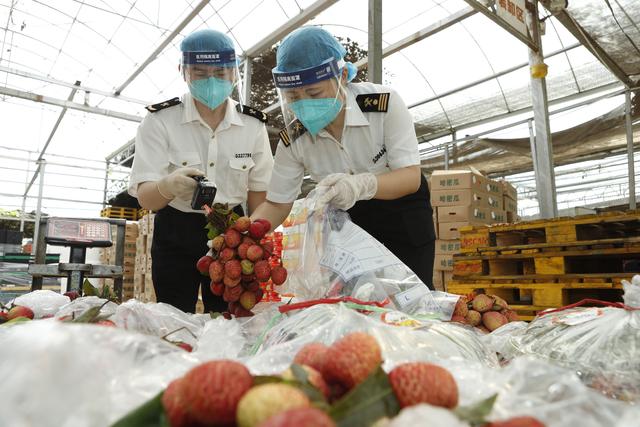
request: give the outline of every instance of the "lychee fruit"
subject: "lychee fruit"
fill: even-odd
[[[319,371],[309,366],[304,365],[300,365],[305,371],[307,375],[307,381],[322,393],[322,394],[327,400],[330,395],[330,391],[329,387]],[[296,377],[293,372],[294,371],[290,368],[281,374],[283,379],[290,381],[295,381]]]
[[[226,302],[233,302],[238,301],[243,292],[243,291],[242,287],[238,286],[231,287],[226,285],[223,294],[223,300]]]
[[[210,284],[210,289],[213,294],[217,296],[222,296],[224,292],[225,288],[225,287],[224,283],[218,282],[213,282],[213,280]]]
[[[255,222],[260,223],[262,224],[265,231],[265,234],[269,232],[271,229],[271,224],[268,220],[264,219],[256,219]]]
[[[249,248],[251,245],[247,243],[241,243],[238,247],[237,249],[238,255],[242,260],[247,259],[247,252]]]
[[[238,218],[235,222],[233,226],[234,229],[241,233],[247,232],[251,223],[251,222],[250,218],[246,216],[243,216]]]
[[[487,427],[545,427],[547,426],[535,418],[528,416],[519,416],[506,420],[493,422],[487,425]]]
[[[466,318],[462,316],[457,315],[453,315],[451,319],[452,322],[462,323],[463,324],[467,324]]]
[[[502,314],[507,318],[508,322],[513,322],[518,321],[520,320],[518,315],[515,311],[508,309],[500,311],[501,315]]]
[[[264,291],[262,289],[258,288],[257,290],[253,291],[252,291],[255,295],[256,300],[256,304],[262,301],[264,295]]]
[[[221,261],[217,260],[214,260],[209,266],[209,276],[213,282],[221,282],[224,276],[224,265]]]
[[[249,276],[253,274],[253,272],[254,264],[250,261],[245,259],[240,262],[241,268],[241,272],[243,276]]]
[[[182,390],[182,378],[179,378],[171,382],[163,394],[161,400],[164,411],[171,427],[189,427],[195,424],[195,422],[188,413]]]
[[[269,265],[268,261],[263,260],[257,261],[254,265],[254,273],[258,281],[263,282],[269,280],[271,273],[271,269]]]
[[[468,310],[468,312],[465,318],[468,323],[473,326],[477,326],[481,324],[482,318],[482,314],[474,310]]]
[[[249,236],[253,238],[258,240],[262,239],[268,230],[265,230],[263,224],[259,222],[253,222],[250,226],[248,232]]]
[[[489,331],[493,331],[504,325],[509,322],[505,316],[498,312],[490,311],[492,312],[486,312],[482,314],[482,322]]]
[[[261,246],[257,245],[253,245],[248,248],[247,253],[247,259],[254,262],[261,260],[263,257],[264,252]]]
[[[256,297],[255,293],[248,291],[244,291],[240,296],[239,301],[242,307],[248,310],[251,310],[256,304]]]
[[[493,305],[494,300],[490,297],[484,294],[478,294],[473,300],[472,304],[474,310],[483,313],[491,310]]]
[[[0,312],[0,324],[5,322],[8,321],[8,313],[6,312]]]
[[[360,332],[356,332],[348,335],[337,341],[327,350],[324,367],[322,373],[326,380],[330,382],[337,382],[349,390],[365,380],[382,362],[381,351],[379,344],[374,337],[366,333]]]
[[[466,296],[461,296],[458,300],[454,309],[453,316],[455,316],[466,317],[468,310],[467,305],[467,301],[468,303]]]
[[[249,283],[255,281],[255,274],[252,273],[247,275],[243,274],[241,275],[241,279],[242,283]]]
[[[231,279],[239,279],[242,273],[242,268],[239,260],[233,259],[228,261],[224,265],[224,271],[225,275]]]
[[[271,279],[274,285],[281,285],[286,281],[287,275],[287,271],[284,267],[280,266],[275,266],[271,271]]]
[[[210,264],[213,262],[213,258],[206,255],[202,257],[197,261],[196,266],[197,270],[202,274],[208,274]]]
[[[312,342],[305,345],[299,350],[292,363],[309,366],[321,373],[323,372],[327,353],[329,347],[319,342]]]
[[[204,425],[217,426],[229,425],[234,422],[238,405],[241,399],[253,385],[253,378],[245,366],[237,362],[226,360],[218,360],[204,363],[194,368],[185,375],[182,381],[182,397],[181,401],[186,405],[189,416],[195,421]]]
[[[491,332],[485,326],[481,324],[481,325],[477,327],[478,330],[483,333],[488,334]]]
[[[23,306],[13,306],[9,311],[7,315],[7,320],[9,321],[16,318],[21,317],[25,317],[31,319],[35,318],[34,317],[34,313],[29,307]]]
[[[256,241],[250,237],[245,235],[242,239],[242,243],[245,243],[249,245],[249,246],[257,244],[256,243]]]
[[[224,238],[221,234],[212,239],[211,246],[212,249],[216,251],[220,251],[222,248],[225,242]]]
[[[228,229],[224,234],[224,239],[225,243],[228,247],[235,248],[240,245],[242,238],[242,236],[237,230],[233,229]]]
[[[259,426],[261,427],[336,427],[335,423],[326,413],[319,409],[311,407],[306,408],[299,408],[288,410],[273,416]]]
[[[261,245],[264,251],[264,256],[263,256],[265,259],[269,257],[270,257],[273,252],[273,243],[269,241],[262,243]]]
[[[236,253],[234,249],[229,247],[226,247],[220,251],[219,258],[222,262],[226,262],[233,259],[235,257]]]
[[[458,388],[454,378],[449,371],[439,366],[433,364],[422,362],[413,362],[399,365],[389,373],[389,381],[396,397],[399,403],[402,408],[419,404],[424,403],[451,409],[457,406],[458,402]]]
[[[237,287],[241,289],[243,288],[237,285],[241,284],[240,283],[240,277],[236,278],[235,279],[225,275],[223,279],[223,282],[226,287]]]
[[[249,310],[248,310],[241,306],[240,306],[235,309],[234,313],[236,317],[250,317],[254,315],[254,313]]]
[[[494,295],[490,295],[488,296],[494,299],[494,305],[493,309],[496,311],[499,311],[503,309],[509,309],[509,305],[508,304],[505,300],[498,296]],[[495,308],[496,304],[500,308],[496,309]]]
[[[306,408],[310,406],[310,402],[306,395],[298,389],[292,386],[280,383],[270,383],[253,387],[241,399],[237,407],[237,413],[236,420],[238,427],[256,427],[273,416],[290,409],[299,408]]]
[[[97,325],[112,327],[116,327],[116,324],[111,320],[107,319],[103,319],[96,322]]]
[[[80,296],[78,292],[76,291],[68,291],[63,294],[68,297],[69,297],[71,301],[72,301],[79,297]]]
[[[174,344],[178,347],[179,347],[188,352],[192,352],[193,348],[190,344],[183,342],[177,342]]]
[[[244,285],[244,288],[248,291],[255,292],[261,289],[260,286],[259,282],[255,281],[257,280],[252,280],[254,281],[249,282]]]

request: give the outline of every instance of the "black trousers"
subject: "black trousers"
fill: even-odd
[[[354,222],[383,244],[418,276],[423,283],[433,290],[433,270],[435,254],[435,230],[433,220],[433,210],[430,203],[430,195],[426,179],[422,175],[420,187],[417,192],[395,200],[371,200],[359,201],[348,212]]]
[[[185,213],[168,206],[158,211],[155,217],[153,240],[151,251],[152,259],[152,279],[158,302],[162,302],[170,304],[185,312],[194,313],[198,297],[198,290],[201,289],[205,312],[213,311],[220,312],[227,310],[227,303],[223,301],[222,297],[214,295],[210,289],[210,279],[197,271],[196,266],[197,260],[208,252],[207,242],[206,219],[204,215],[199,213]],[[242,208],[233,209],[238,213],[242,215]]]

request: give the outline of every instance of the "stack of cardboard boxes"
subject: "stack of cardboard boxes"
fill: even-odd
[[[136,259],[134,279],[134,295],[137,300],[144,302],[155,302],[156,299],[152,281],[152,275],[151,271],[152,265],[151,249],[154,227],[154,213],[148,213],[139,220],[139,234],[136,241]]]
[[[434,222],[437,237],[435,251],[434,274],[433,282],[436,289],[445,291],[447,282],[451,279],[453,270],[453,255],[460,252],[460,228],[471,225],[483,225],[508,222],[509,218],[505,209],[505,201],[508,201],[512,218],[515,219],[517,208],[516,202],[517,194],[514,187],[507,183],[491,180],[474,170],[442,170],[434,171],[430,178],[431,198],[431,203],[434,209]]]
[[[122,300],[123,302],[134,297],[134,272],[136,268],[136,241],[139,231],[138,223],[127,221],[125,232],[124,257],[123,262],[123,287]],[[100,263],[108,265],[115,265],[116,261],[115,257],[117,236],[117,225],[111,225],[112,241],[115,243],[110,247],[100,249]],[[101,287],[104,283],[112,287],[113,279],[99,279],[97,284]]]

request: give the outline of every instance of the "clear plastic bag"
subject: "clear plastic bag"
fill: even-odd
[[[13,301],[13,305],[25,306],[30,308],[34,313],[34,318],[38,319],[48,316],[53,316],[61,307],[70,302],[70,298],[59,293],[49,290],[38,290],[19,296]]]
[[[517,350],[513,345],[513,341],[514,337],[523,334],[528,326],[528,323],[523,321],[517,321],[508,323],[496,329],[490,333],[481,335],[481,340],[492,350],[499,354],[502,359],[509,360],[516,356]]]
[[[611,307],[579,307],[547,314],[537,317],[522,334],[512,336],[509,345],[513,347],[517,354],[529,354],[543,357],[577,372],[586,384],[611,397],[627,401],[640,401],[640,310]],[[640,276],[635,276],[632,283],[624,282],[624,300],[628,307],[640,307]]]
[[[427,361],[456,360],[466,363],[472,362],[491,367],[499,367],[496,355],[484,346],[471,328],[456,324],[437,321],[415,320],[402,313],[384,310],[376,315],[366,315],[341,304],[320,304],[285,316],[266,332],[255,356],[244,358],[253,373],[274,374],[284,371],[291,363],[296,354],[305,344],[316,341],[329,345],[350,332],[365,331],[376,338],[382,349],[385,369],[390,369],[400,363],[420,360]],[[404,321],[396,321],[402,317]]]
[[[64,305],[56,312],[54,317],[58,319],[75,318],[82,314],[92,307],[102,307],[100,311],[100,316],[109,317],[114,315],[118,306],[118,305],[105,299],[100,298],[96,296],[91,296],[87,297],[80,297]]]
[[[118,326],[128,330],[161,337],[171,334],[167,339],[174,342],[184,342],[194,346],[198,337],[202,334],[206,319],[210,319],[210,315],[204,316],[186,313],[168,304],[162,303],[145,303],[135,300],[129,300],[118,306],[112,319]]]
[[[109,425],[162,390],[172,380],[182,375],[199,361],[194,356],[178,347],[157,338],[116,328],[89,324],[76,324],[53,321],[35,321],[0,329],[0,377],[5,391],[0,400],[1,425],[9,427],[19,426],[60,427],[103,427]]]
[[[291,262],[292,257],[286,246],[283,259],[288,261],[289,276],[283,292],[291,292],[300,300],[310,300],[328,297],[352,297],[364,301],[374,301],[387,304],[391,308],[412,314],[434,314],[445,320],[450,320],[458,296],[449,296],[452,305],[440,296],[445,304],[441,306],[425,284],[406,266],[382,244],[351,221],[346,212],[329,207],[321,211],[312,212],[318,194],[314,189],[305,200],[299,211],[308,213],[304,222],[300,221],[296,227],[296,244],[294,249],[296,262]]]

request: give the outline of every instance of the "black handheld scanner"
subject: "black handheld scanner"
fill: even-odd
[[[204,205],[212,206],[217,190],[217,188],[203,176],[194,176],[193,178],[197,181],[197,185],[192,198],[191,205],[192,209],[197,210],[202,210]]]

